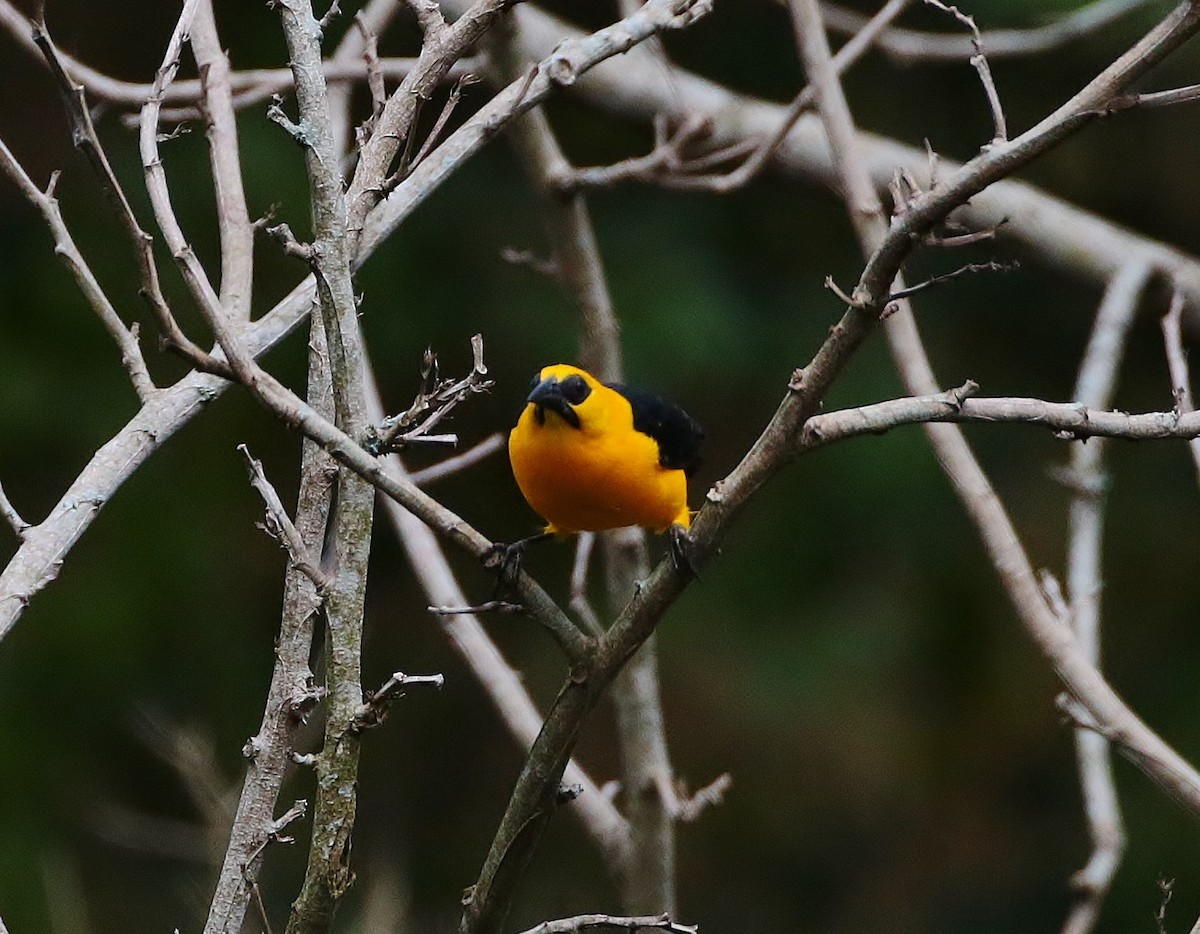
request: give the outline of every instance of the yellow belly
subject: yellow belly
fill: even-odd
[[[658,462],[658,444],[648,436],[632,430],[594,432],[573,428],[555,416],[547,417],[544,424],[537,424],[531,405],[522,414],[509,439],[510,458],[517,483],[530,505],[549,523],[550,530],[557,533],[603,530],[635,525],[661,531],[676,523],[686,528],[690,525],[684,471],[664,469]]]

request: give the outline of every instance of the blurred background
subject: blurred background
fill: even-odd
[[[1058,683],[1026,637],[918,429],[838,445],[804,458],[762,490],[712,565],[665,619],[659,639],[669,740],[676,771],[694,788],[730,771],[728,799],[679,832],[680,919],[714,932],[1055,932],[1070,905],[1068,878],[1088,857],[1070,734],[1052,707]],[[211,827],[163,750],[181,742],[196,755],[195,782],[236,793],[243,743],[259,726],[279,619],[284,553],[254,526],[262,511],[234,446],[247,443],[289,503],[295,488],[300,440],[232,390],[170,442],[119,492],[0,648],[0,912],[13,934],[197,931],[203,923],[225,827]],[[707,427],[708,447],[692,500],[734,466],[843,309],[821,282],[854,283],[862,264],[840,202],[831,192],[767,175],[728,197],[633,188],[595,194],[590,202],[623,335],[628,379],[678,400]],[[462,888],[474,881],[523,757],[433,620],[389,528],[381,519],[374,542],[364,662],[368,687],[395,670],[446,675],[442,692],[412,691],[365,744],[354,862],[360,880],[339,912],[339,930],[455,931]],[[576,313],[554,282],[500,258],[505,248],[550,252],[521,169],[501,138],[456,173],[361,270],[362,319],[391,411],[412,401],[423,349],[435,348],[447,374],[470,368],[469,336],[483,333],[496,389],[459,410],[452,426],[468,444],[511,425],[535,369],[577,354]],[[56,258],[43,222],[10,185],[0,185],[0,481],[26,519],[40,519],[92,455],[137,409],[112,345]],[[1114,685],[1190,761],[1200,760],[1198,485],[1182,443],[1111,444],[1103,645]],[[974,378],[987,394],[1069,398],[1101,287],[1062,278],[1003,238],[961,253],[919,253],[910,281],[973,259],[1020,260],[1019,271],[964,279],[919,297],[918,316],[943,386]],[[1125,114],[1094,125],[1029,168],[1023,179],[1190,253],[1200,253],[1200,109],[1195,105]],[[58,196],[77,240],[121,311],[144,318],[131,257],[84,162],[71,148],[56,92],[42,66],[0,35],[0,134],[40,184],[61,168]],[[1162,880],[1176,880],[1165,929],[1186,932],[1200,911],[1197,826],[1133,767],[1115,764],[1131,843],[1098,931],[1153,931]],[[901,67],[872,53],[845,81],[860,126],[961,159],[992,135],[977,77],[967,64]],[[698,26],[666,38],[674,60],[738,90],[786,102],[802,81],[785,9],[769,0],[725,0]],[[1038,565],[1062,574],[1068,496],[1050,474],[1069,454],[1050,434],[1019,426],[967,429]],[[124,80],[150,81],[177,15],[176,3],[49,1],[46,19],[60,47]],[[1156,3],[1049,55],[992,64],[1015,133],[1064,101],[1171,7]],[[592,845],[567,814],[555,820],[524,884],[510,926],[616,906],[615,891]],[[301,152],[256,106],[239,117],[249,207],[308,228]],[[490,537],[510,541],[536,527],[501,454],[433,491]],[[164,148],[180,219],[209,269],[218,254],[204,135],[201,128]],[[558,98],[547,109],[571,159],[598,165],[648,150],[650,131]],[[1121,374],[1118,408],[1167,409],[1172,403],[1153,301],[1147,301]],[[565,670],[559,651],[533,623],[504,616],[487,625],[540,704],[548,704]],[[218,24],[237,69],[285,63],[277,16],[263,4],[217,3]],[[826,407],[864,403],[903,394],[879,338],[860,352]],[[98,115],[99,131],[145,225],[149,223],[134,135],[111,109]],[[1036,25],[1076,4],[977,0],[964,5],[984,27]],[[271,850],[262,890],[278,925],[297,889],[304,846]],[[300,264],[261,242],[255,313],[266,312],[302,275]],[[600,782],[618,774],[609,709],[591,717],[577,757]],[[572,548],[538,550],[529,568],[554,595],[565,595]],[[1153,90],[1194,82],[1200,49],[1186,47],[1153,75]],[[294,387],[303,384],[305,340],[294,335],[266,363]],[[615,4],[543,4],[590,27],[612,20]],[[382,54],[414,54],[419,36],[407,21],[383,42]],[[454,555],[469,595],[485,599],[491,579]],[[183,369],[156,351],[150,325],[144,343],[160,379]],[[919,9],[904,22],[952,31],[954,23]],[[282,801],[311,795],[306,774],[288,781]],[[167,293],[183,308],[183,288],[165,259]],[[468,89],[461,118],[488,98],[483,86]],[[0,561],[16,550],[11,534],[0,529]]]

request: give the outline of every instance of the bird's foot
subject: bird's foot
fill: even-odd
[[[552,537],[552,533],[547,531],[510,543],[493,543],[482,556],[482,562],[485,568],[498,570],[494,596],[498,598],[514,592],[521,572],[525,554],[528,546]]]
[[[680,525],[671,525],[669,532],[670,538],[670,552],[673,566],[677,573],[686,578],[700,579],[694,558],[695,552],[695,544],[688,532]]]

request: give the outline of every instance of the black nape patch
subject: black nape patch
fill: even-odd
[[[616,383],[604,384],[624,396],[631,405],[635,429],[653,438],[659,445],[659,464],[668,469],[682,469],[690,476],[701,464],[700,449],[705,434],[699,423],[682,409],[652,393]]]

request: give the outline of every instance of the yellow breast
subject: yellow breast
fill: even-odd
[[[634,430],[631,407],[618,393],[603,388],[617,399],[594,401],[605,405],[591,405],[581,427],[575,428],[554,413],[546,413],[539,422],[533,404],[527,405],[509,437],[509,452],[515,478],[526,499],[555,533],[597,531],[634,525],[661,531],[676,523],[686,528],[691,524],[686,499],[686,478],[683,470],[670,470],[660,466],[658,445],[650,436]]]

